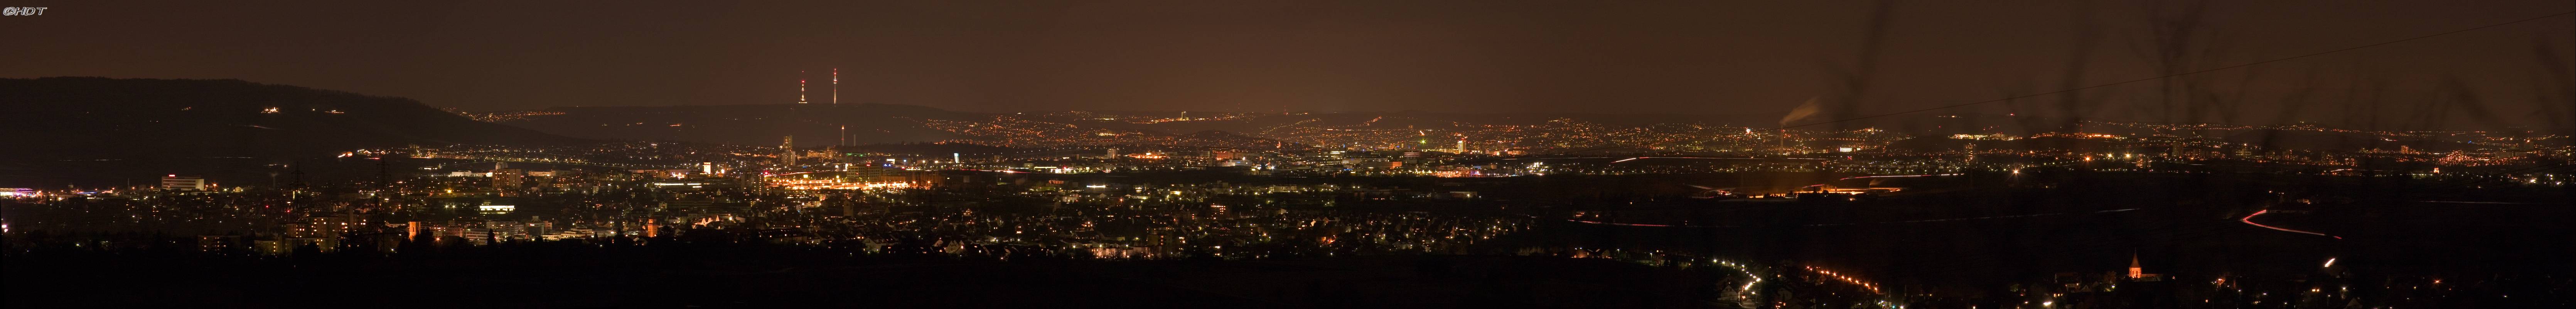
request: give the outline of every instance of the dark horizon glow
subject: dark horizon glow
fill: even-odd
[[[983,3],[873,3],[432,5],[378,3],[254,6],[173,2],[57,6],[46,15],[1,21],[37,29],[18,38],[33,48],[6,50],[13,62],[1,77],[231,78],[417,99],[435,106],[477,111],[537,109],[558,106],[715,105],[794,102],[798,80],[827,80],[836,69],[848,69],[838,93],[812,92],[813,97],[847,96],[843,103],[893,103],[982,112],[1073,110],[1566,112],[1734,115],[1778,115],[1811,98],[1843,99],[1843,80],[1865,62],[1875,64],[1851,114],[1878,114],[2072,88],[2062,81],[2078,42],[2089,42],[2078,86],[2159,75],[2149,58],[2146,4],[2126,3],[1893,4],[1876,59],[1862,61],[1872,8],[1869,3],[1459,3],[1395,2],[1204,3],[1126,2],[1071,4]],[[2287,121],[2357,122],[2354,115],[2403,120],[2422,102],[2456,100],[2468,92],[2491,117],[2457,116],[2442,121],[2455,125],[2538,124],[2543,103],[2533,97],[2544,47],[2561,64],[2576,63],[2570,29],[2545,20],[2212,74],[2193,81],[2224,92],[2245,89],[2244,102],[2313,101],[2296,108],[2275,104],[2235,104],[2200,120],[2260,124]],[[2567,2],[2317,2],[2210,3],[2203,43],[2209,53],[2186,67],[2205,68],[2374,43],[2576,9]],[[2139,121],[2162,120],[2152,82],[2086,91],[2087,117]],[[1961,109],[1969,113],[2055,114],[2045,97]],[[2364,110],[2364,100],[2399,106]]]

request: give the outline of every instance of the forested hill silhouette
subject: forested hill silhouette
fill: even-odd
[[[90,77],[49,77],[32,79],[0,79],[0,106],[8,106],[7,120],[0,123],[19,142],[0,151],[0,158],[39,160],[134,159],[213,156],[220,157],[293,158],[322,156],[358,148],[456,144],[549,145],[582,143],[586,141],[520,128],[483,122],[439,110],[410,99],[233,80],[125,79]]]

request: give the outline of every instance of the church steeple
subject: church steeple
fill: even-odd
[[[2139,259],[2134,251],[2133,253],[2132,262],[2128,269],[2128,277],[2134,279],[2143,278],[2145,275]]]

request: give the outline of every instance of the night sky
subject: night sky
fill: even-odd
[[[814,102],[826,102],[826,69],[841,67],[844,103],[899,103],[972,111],[1107,110],[1253,111],[1258,110],[1780,114],[1811,98],[1833,98],[1838,77],[1855,71],[1873,14],[1867,1],[1678,1],[1607,3],[1596,1],[1162,1],[821,1],[810,3],[497,2],[485,4],[346,3],[250,4],[190,1],[53,2],[45,15],[1,17],[0,77],[231,78],[418,99],[433,106],[478,110],[530,109],[557,106],[768,104],[794,102],[796,79],[812,79]],[[1905,110],[2068,88],[2060,80],[2086,31],[2092,43],[2084,85],[2157,76],[2148,59],[2147,16],[2180,6],[2116,2],[2078,4],[2055,1],[1897,2],[1886,14],[1887,33],[1858,114]],[[2348,121],[2356,110],[2349,94],[2380,89],[2382,100],[2412,102],[2442,98],[2448,79],[2467,86],[2491,116],[2511,122],[2533,121],[2544,103],[2533,95],[2558,83],[2542,79],[2542,45],[2560,66],[2576,62],[2576,18],[2559,17],[2199,76],[2217,89],[2251,88],[2237,108],[2248,119],[2280,119],[2278,99],[2312,89],[2296,120]],[[2576,10],[2571,1],[2215,1],[2209,7],[2206,68],[2359,46]],[[2131,101],[2154,93],[2152,82],[2100,89],[2090,116],[2151,119],[2148,105]],[[2004,103],[1965,111],[2006,112]]]

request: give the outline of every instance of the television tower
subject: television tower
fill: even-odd
[[[796,104],[808,104],[806,93],[807,80],[800,78],[799,83],[799,99]],[[801,76],[805,71],[800,71],[799,75]]]
[[[837,86],[838,82],[837,73],[837,68],[832,68],[831,71],[830,90],[831,94],[830,102],[833,106],[837,106]]]

